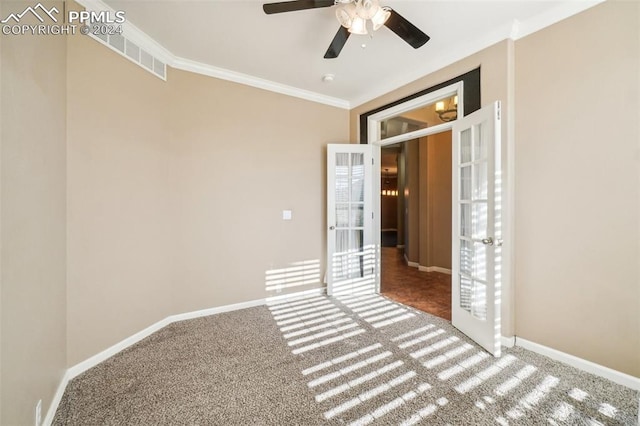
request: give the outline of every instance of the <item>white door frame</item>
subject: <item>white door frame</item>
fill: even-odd
[[[451,130],[454,122],[447,122],[434,126],[381,140],[380,129],[380,122],[398,115],[454,95],[458,95],[458,116],[463,117],[464,94],[463,81],[451,85],[370,115],[367,124],[367,143],[373,145],[373,154],[374,162],[372,174],[372,190],[374,194],[380,194],[381,154],[382,147],[423,137]],[[502,254],[502,292],[501,305],[503,320],[512,317],[512,304],[510,296],[513,288],[513,283],[510,265],[512,264],[514,246],[510,240],[513,216],[512,214],[513,204],[509,202],[514,172],[513,164],[507,161],[512,156],[504,157],[504,151],[512,152],[508,148],[503,150],[503,159],[502,170],[506,175],[502,182],[502,212],[502,226],[504,238]],[[373,200],[374,221],[373,228],[375,247],[381,247],[381,214],[380,197],[374,195]],[[376,291],[380,293],[380,259],[376,259]]]

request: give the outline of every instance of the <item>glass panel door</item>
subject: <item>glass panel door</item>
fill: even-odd
[[[371,164],[371,147],[367,145],[329,145],[328,152],[328,245],[328,294],[350,294],[375,291],[374,274],[375,259],[372,241]]]
[[[496,243],[501,241],[499,215],[495,215],[500,203],[500,182],[495,179],[499,175],[500,141],[499,110],[501,106],[497,103],[479,110],[455,123],[453,130],[454,167],[453,194],[453,281],[452,324],[458,328],[494,355],[500,356],[500,245]]]

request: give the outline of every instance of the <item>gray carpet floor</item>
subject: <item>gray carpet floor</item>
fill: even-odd
[[[638,392],[556,362],[518,347],[505,350],[501,358],[493,358],[444,320],[412,309],[376,295],[336,299],[325,296],[296,300],[174,323],[166,327],[73,379],[68,385],[54,419],[54,425],[263,425],[377,424],[490,425],[638,425]]]

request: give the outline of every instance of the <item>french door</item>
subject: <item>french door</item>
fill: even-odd
[[[452,324],[495,356],[500,356],[501,346],[500,300],[501,294],[501,251],[502,239],[501,220],[500,103],[496,102],[456,121],[453,126],[453,170],[452,291]]]
[[[327,191],[327,291],[329,295],[344,295],[373,293],[376,289],[376,260],[378,256],[373,237],[372,146],[359,144],[328,144]]]

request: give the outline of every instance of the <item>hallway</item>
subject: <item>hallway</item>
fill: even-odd
[[[407,265],[403,257],[403,251],[394,247],[382,247],[381,272],[381,294],[396,301],[450,321],[451,317],[451,275],[436,272],[422,272],[417,269]]]

